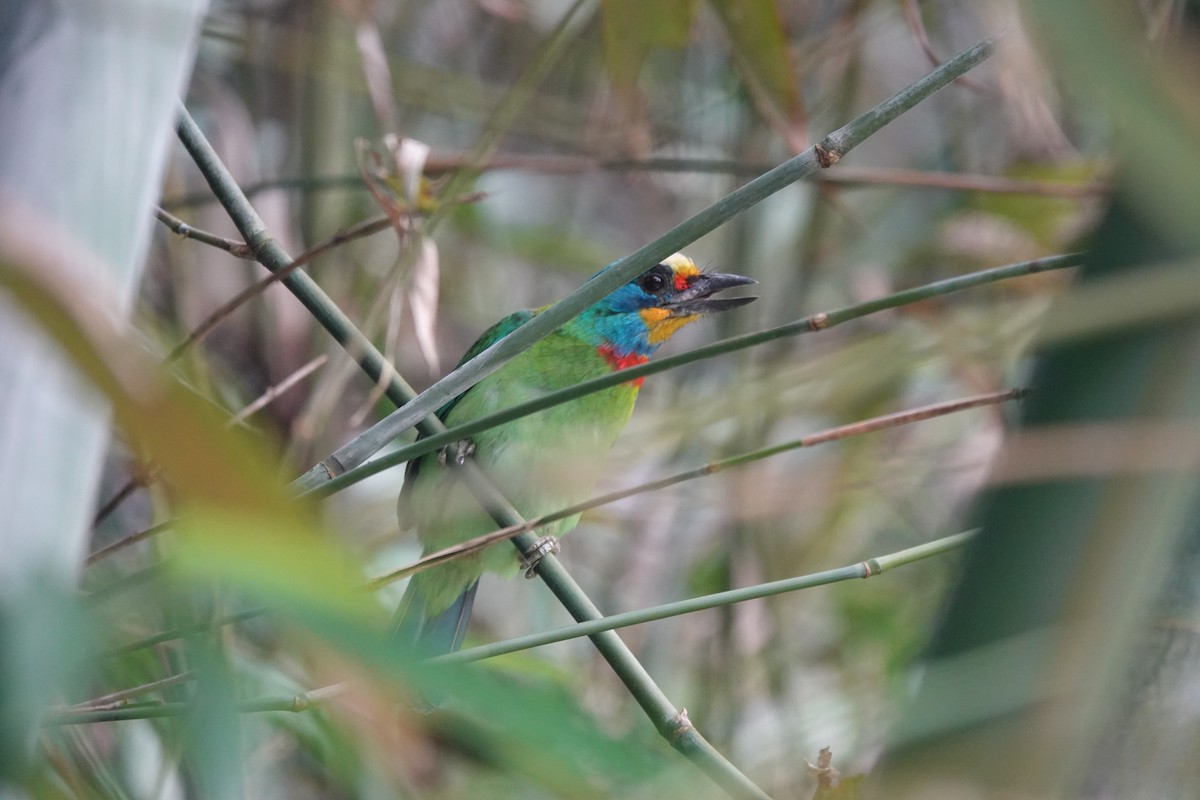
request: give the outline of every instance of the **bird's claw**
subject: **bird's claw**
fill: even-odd
[[[527,580],[536,577],[536,568],[545,556],[558,553],[560,549],[559,538],[549,535],[537,539],[528,551],[522,553],[521,562],[526,568],[524,576]]]
[[[438,451],[438,464],[443,467],[449,466],[456,468],[462,467],[468,458],[474,455],[477,446],[471,439],[466,439],[447,446]]]

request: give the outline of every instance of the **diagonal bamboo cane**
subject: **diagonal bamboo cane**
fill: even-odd
[[[433,663],[462,663],[481,660],[611,630],[795,591],[852,579],[864,579],[877,576],[887,570],[945,553],[963,546],[974,536],[974,531],[966,531],[848,566],[811,574],[706,595],[606,617],[472,648],[437,657]]]

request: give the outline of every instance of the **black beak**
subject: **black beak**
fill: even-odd
[[[739,275],[716,273],[703,273],[693,280],[689,287],[675,294],[664,307],[670,310],[674,316],[712,313],[729,310],[750,303],[758,298],[754,296],[730,298],[711,298],[713,294],[728,288],[758,283],[753,279]]]

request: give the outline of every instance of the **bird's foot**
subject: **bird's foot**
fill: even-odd
[[[438,451],[438,462],[440,466],[458,468],[463,466],[468,458],[475,454],[476,446],[472,440],[466,439],[446,446]]]
[[[536,568],[545,556],[558,553],[560,549],[559,538],[549,535],[537,539],[529,550],[525,551],[522,555],[521,562],[526,568],[524,575],[527,580],[536,577]]]

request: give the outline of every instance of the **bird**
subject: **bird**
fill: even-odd
[[[587,499],[603,471],[604,457],[630,418],[643,379],[637,378],[491,428],[463,441],[409,462],[397,507],[401,529],[413,529],[427,554],[487,533],[496,527],[460,477],[462,461],[472,457],[525,519],[543,515]],[[757,282],[745,276],[702,271],[693,260],[678,252],[612,292],[441,407],[436,416],[450,428],[574,384],[643,363],[681,328],[707,315],[743,306],[756,297],[714,298],[715,292]],[[502,544],[437,566],[412,576],[395,616],[395,637],[426,658],[455,651],[461,646],[482,573],[512,575],[525,565],[514,548]],[[544,308],[511,313],[483,333],[458,363],[463,364],[541,312]],[[579,514],[548,525],[535,557],[557,549],[557,539],[577,526]]]

